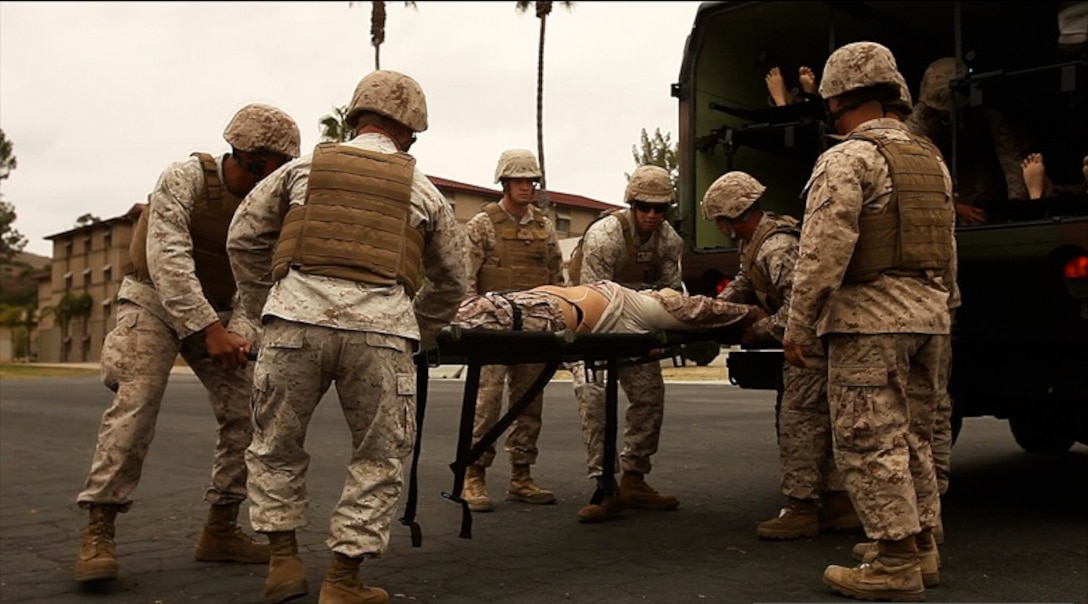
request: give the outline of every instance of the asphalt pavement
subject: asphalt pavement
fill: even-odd
[[[503,452],[488,477],[497,511],[473,516],[472,539],[460,538],[461,508],[440,495],[450,489],[463,381],[432,379],[420,465],[419,520],[423,536],[422,547],[412,547],[408,528],[395,523],[389,553],[362,566],[365,581],[388,588],[394,602],[527,603],[850,602],[830,593],[819,580],[826,564],[851,564],[850,547],[864,536],[857,531],[786,542],[760,541],[753,528],[781,506],[773,425],[773,393],[742,390],[723,383],[668,384],[665,425],[650,484],[678,496],[682,506],[672,513],[630,510],[614,521],[592,526],[576,522],[576,511],[591,497],[570,383],[554,382],[546,390],[544,426],[534,478],[559,496],[557,505],[535,506],[501,500],[509,469]],[[73,565],[86,515],[74,505],[88,468],[100,416],[111,398],[96,376],[0,380],[0,602],[103,603],[260,602],[265,567],[194,562],[192,549],[206,510],[203,500],[214,441],[214,421],[199,382],[184,371],[171,380],[133,509],[117,519],[120,580],[90,589],[73,581]],[[991,418],[969,418],[955,449],[952,488],[945,501],[942,585],[926,591],[929,602],[1088,602],[1088,448],[1078,444],[1069,454],[1051,457],[1023,453],[1013,442],[1005,422]],[[341,490],[350,441],[333,393],[319,407],[308,434],[310,525],[299,532],[311,593],[296,602],[313,604],[331,555],[324,543],[330,511]]]

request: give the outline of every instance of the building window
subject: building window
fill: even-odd
[[[108,325],[112,317],[113,307],[113,299],[108,298],[101,303],[103,315],[104,322]]]
[[[73,280],[73,276],[71,272],[65,273],[63,278],[64,284],[64,291],[67,292],[72,289]]]
[[[69,240],[64,243],[65,250],[64,253],[66,258],[70,258],[72,255],[72,242],[73,241]]]
[[[88,236],[84,239],[83,252],[85,255],[89,255],[92,250],[92,239],[91,235],[86,235]]]
[[[104,245],[105,249],[109,250],[112,246],[112,230],[106,230],[103,235]]]
[[[86,290],[91,284],[92,280],[92,269],[88,268],[83,271],[82,276],[83,286]]]
[[[571,218],[569,214],[561,214],[557,213],[555,223],[555,228],[558,233],[564,235],[569,235],[571,224]]]
[[[108,285],[112,282],[112,265],[108,264],[102,267],[103,282]]]

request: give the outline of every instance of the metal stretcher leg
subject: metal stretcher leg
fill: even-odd
[[[483,363],[477,358],[470,357],[463,398],[456,459],[450,466],[454,474],[453,492],[441,494],[446,498],[462,504],[462,523],[461,538],[471,538],[471,513],[468,508],[468,504],[461,496],[467,467],[477,460],[506,430],[545,387],[554,375],[560,363],[559,359],[548,361],[532,384],[519,399],[511,404],[509,409],[476,443],[472,443],[476,401],[478,394],[480,375]]]
[[[613,357],[607,360],[606,367],[607,375],[605,393],[605,425],[604,446],[601,476],[597,479],[597,487],[590,501],[591,504],[601,504],[605,496],[619,496],[615,491],[614,469],[616,462],[616,453],[618,426],[618,370],[619,364],[617,358]]]

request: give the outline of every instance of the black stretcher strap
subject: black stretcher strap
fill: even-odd
[[[420,547],[422,540],[422,530],[415,520],[418,500],[418,469],[423,433],[424,420],[429,379],[429,361],[426,354],[422,351],[416,354],[417,373],[416,386],[416,436],[412,458],[412,465],[409,476],[408,492],[406,502],[404,515],[400,520],[401,524],[408,526],[411,533],[411,542],[413,547]]]

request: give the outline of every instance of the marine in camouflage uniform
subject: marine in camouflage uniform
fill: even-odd
[[[759,523],[757,533],[760,537],[772,539],[793,539],[816,536],[822,531],[845,530],[861,526],[833,459],[831,429],[826,392],[827,366],[821,345],[805,352],[808,367],[802,368],[785,363],[779,388],[776,424],[780,457],[781,489],[788,503],[775,518]],[[764,185],[747,173],[736,171],[722,175],[708,188],[701,205],[703,217],[715,222],[720,231],[740,243],[740,271],[718,297],[729,301],[758,304],[770,315],[753,325],[742,337],[742,344],[780,344],[786,327],[800,230],[796,219],[761,210],[758,201],[765,190]]]
[[[614,212],[590,225],[580,242],[581,266],[570,275],[572,284],[584,284],[602,280],[615,281],[633,289],[681,288],[680,260],[683,241],[664,216],[675,196],[668,172],[658,166],[640,166],[631,176],[625,191],[625,201],[632,207]],[[652,470],[651,457],[657,452],[663,417],[665,390],[660,364],[652,362],[620,368],[617,377],[628,399],[623,438],[624,446],[618,460],[623,473],[618,488],[621,497],[608,496],[599,504],[586,505],[577,513],[581,522],[600,522],[617,514],[624,506],[660,510],[674,510],[680,505],[676,497],[658,492],[643,479]],[[583,439],[587,448],[587,465],[590,478],[603,480],[603,468],[606,403],[603,372],[595,372],[593,381],[587,381],[584,363],[575,363],[572,369],[574,392],[581,412]]]
[[[1026,134],[1002,112],[986,106],[968,106],[966,96],[951,89],[950,84],[957,76],[957,60],[953,57],[944,57],[931,63],[924,73],[919,89],[919,99],[905,121],[910,132],[927,137],[933,142],[948,161],[952,161],[952,137],[956,135],[956,201],[984,208],[989,200],[1028,199],[1028,194],[1023,178],[1021,163],[1030,147]],[[966,207],[959,207],[960,217],[970,222],[985,221],[985,214],[975,215]],[[953,133],[951,115],[955,109],[958,132]]]
[[[1007,195],[987,193],[1001,186],[994,182],[994,154],[1003,173],[1009,198],[1019,196],[1024,185],[1022,177],[1012,174],[1009,169],[1026,144],[1022,136],[1000,113],[984,107],[963,108],[963,96],[954,93],[948,85],[956,76],[956,61],[951,57],[939,59],[930,64],[923,77],[919,101],[903,120],[913,134],[929,137],[946,156],[951,150],[950,112],[954,103],[960,105],[960,118],[966,120],[966,126],[960,134],[961,145],[969,145],[988,140],[992,141],[990,148],[965,154],[971,158],[960,169],[959,201],[955,205],[958,219],[964,223],[985,222],[985,211],[978,207],[988,196],[1003,198]],[[939,492],[943,496],[949,489],[953,438],[952,421],[953,401],[948,389],[952,365],[951,335],[940,337],[944,361],[938,374],[939,391],[934,421],[932,447]],[[948,305],[954,322],[955,310],[961,303],[958,284],[953,285]],[[939,515],[933,537],[939,545],[945,541],[943,524]],[[909,106],[912,102],[905,80],[901,85],[901,99]],[[985,133],[979,132],[979,117],[985,117]]]
[[[495,181],[503,186],[503,197],[498,202],[486,204],[464,227],[469,243],[469,292],[522,290],[545,284],[563,285],[562,258],[555,229],[550,219],[532,205],[541,173],[535,157],[529,150],[511,149],[502,153],[496,166]],[[539,392],[510,426],[505,443],[512,467],[511,478],[506,491],[506,500],[537,504],[551,504],[557,501],[553,493],[538,486],[531,477],[530,468],[538,456],[537,442],[541,429],[543,395]],[[509,388],[509,404],[521,399],[543,369],[543,364],[489,365],[482,367],[473,428],[473,442],[480,440],[498,421],[502,413],[504,391]],[[471,511],[486,512],[494,509],[485,484],[486,469],[492,465],[496,450],[491,446],[467,469],[463,497]]]
[[[955,283],[954,215],[951,179],[939,153],[928,140],[910,134],[890,106],[899,102],[901,78],[890,50],[874,42],[859,42],[843,46],[830,55],[824,69],[819,93],[828,103],[829,121],[844,140],[819,156],[807,187],[807,202],[783,348],[790,363],[804,367],[804,349],[824,339],[828,361],[828,389],[836,461],[868,536],[878,542],[871,556],[859,567],[828,566],[823,581],[834,590],[857,599],[924,600],[925,586],[939,583],[937,547],[933,539],[940,504],[930,443],[944,347],[939,340],[950,331],[949,299]]]
[[[239,288],[240,310],[230,325],[262,344],[254,372],[254,438],[247,452],[252,527],[270,537],[271,557],[263,594],[266,602],[281,602],[309,593],[294,531],[310,523],[306,479],[310,458],[304,447],[308,426],[317,405],[334,382],[353,445],[343,491],[332,512],[328,545],[334,555],[320,591],[320,601],[387,602],[384,589],[363,584],[357,572],[362,559],[376,557],[387,549],[395,507],[403,488],[403,468],[415,442],[415,350],[433,345],[437,332],[450,321],[466,291],[465,239],[450,205],[407,153],[417,134],[428,127],[424,92],[414,79],[394,71],[373,71],[359,82],[346,117],[356,136],[345,144],[326,143],[267,178],[247,197],[229,232],[227,248]]]
[[[217,157],[200,152],[163,170],[137,225],[130,249],[131,264],[117,295],[119,302],[115,327],[106,335],[101,360],[103,382],[117,394],[103,414],[89,474],[76,502],[91,515],[75,566],[77,582],[116,580],[118,571],[114,539],[116,513],[129,511],[151,442],[170,372],[179,352],[204,386],[219,426],[211,477],[204,499],[210,504],[207,521],[197,542],[195,558],[200,561],[235,561],[261,564],[268,560],[268,546],[255,542],[235,524],[240,504],[246,497],[246,468],[243,454],[251,439],[250,397],[252,381],[246,362],[249,341],[224,329],[231,316],[235,290],[225,249],[226,229],[243,196],[261,179],[299,152],[299,129],[293,120],[278,108],[255,103],[238,110],[223,134],[233,151]]]

